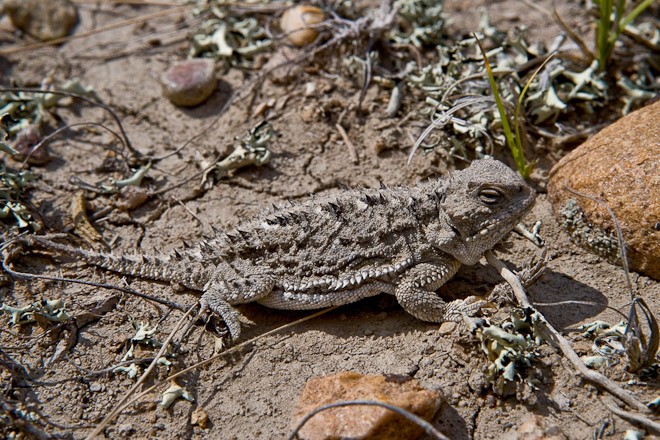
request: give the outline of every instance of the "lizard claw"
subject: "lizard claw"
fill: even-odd
[[[241,334],[240,313],[227,302],[219,298],[211,292],[206,292],[200,300],[200,311],[202,314],[205,310],[209,310],[217,315],[221,318],[229,332],[232,342],[234,342],[238,340]]]
[[[463,315],[467,315],[469,318],[480,312],[482,308],[486,307],[491,308],[495,308],[494,304],[479,297],[471,296],[470,297],[453,301],[447,304],[445,311],[444,320],[446,321],[459,322],[463,322]]]

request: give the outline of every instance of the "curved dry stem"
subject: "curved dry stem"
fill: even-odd
[[[23,170],[28,161],[33,154],[46,143],[62,132],[68,129],[78,126],[85,126],[89,125],[96,126],[100,127],[108,131],[116,137],[117,137],[124,147],[126,148],[126,144],[125,141],[118,133],[111,129],[100,123],[92,122],[83,122],[81,123],[76,123],[63,126],[59,128],[42,139],[37,144],[33,146],[31,150],[21,164],[18,170],[20,171]],[[121,151],[119,154],[125,157]]]
[[[111,107],[101,102],[93,100],[86,96],[75,93],[63,91],[34,88],[9,87],[11,88],[0,88],[0,93],[9,92],[39,93],[48,94],[54,94],[72,97],[83,101],[89,104],[100,107],[110,113],[110,114],[117,124],[124,140],[124,144],[131,153],[138,158],[142,158],[143,154],[134,148],[128,137],[118,116],[112,109]]]
[[[180,147],[173,151],[157,157],[150,157],[149,159],[155,162],[168,158],[175,155],[179,153],[194,141],[202,136],[206,133],[217,124],[226,111],[234,100],[236,93],[231,93],[217,115],[211,121],[211,122],[198,133],[190,138],[182,145]]]
[[[599,386],[628,405],[632,408],[641,412],[648,413],[651,411],[646,406],[627,391],[611,380],[601,374],[586,367],[567,340],[546,320],[544,316],[537,311],[542,316],[543,320],[541,324],[544,328],[545,332],[552,337],[554,342],[558,345],[562,352],[582,377],[587,380]],[[531,307],[531,304],[520,281],[515,274],[508,269],[500,260],[495,257],[493,251],[489,250],[485,255],[487,260],[511,286],[514,292],[521,305],[525,307]]]
[[[307,414],[295,428],[287,440],[294,440],[297,434],[304,425],[315,415],[323,411],[334,408],[350,406],[376,406],[385,408],[405,418],[409,421],[424,429],[426,434],[428,434],[439,440],[448,440],[450,439],[436,429],[433,425],[420,417],[402,408],[389,404],[383,402],[366,400],[356,400],[352,401],[337,402],[320,407]]]
[[[455,106],[443,113],[430,124],[419,137],[415,143],[409,156],[406,165],[407,167],[410,163],[415,153],[421,144],[423,142],[433,129],[440,127],[452,121],[452,115],[456,112],[468,106],[486,102],[493,102],[493,97],[476,97],[461,103]]]
[[[618,408],[614,405],[610,403],[605,403],[605,405],[611,412],[620,417],[628,421],[636,424],[643,427],[650,432],[657,435],[660,435],[660,424],[644,416],[639,414],[635,414],[624,411]]]

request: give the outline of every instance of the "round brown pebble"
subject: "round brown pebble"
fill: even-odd
[[[324,13],[317,7],[309,5],[298,5],[286,10],[281,19],[280,26],[283,32],[287,34],[288,41],[297,46],[303,46],[314,41],[318,34],[317,30],[307,27],[324,21]]]
[[[215,62],[209,59],[204,59],[196,58],[177,63],[172,66],[162,74],[161,79],[165,96],[174,104],[178,106],[194,106],[202,103],[213,93],[217,85],[217,80],[215,77]]]
[[[631,113],[607,127],[559,161],[551,170],[548,185],[548,195],[557,218],[577,242],[611,261],[620,264],[617,237],[613,221],[607,210],[598,203],[570,193],[566,187],[600,199],[614,212],[620,225],[626,245],[627,256],[631,269],[660,281],[660,101]]]
[[[49,153],[47,144],[42,145],[36,149],[35,148],[42,139],[39,129],[34,125],[30,124],[16,135],[16,139],[13,141],[12,146],[18,153],[13,157],[17,160],[22,161],[27,159],[27,163],[34,165],[41,165],[45,164],[51,160]]]

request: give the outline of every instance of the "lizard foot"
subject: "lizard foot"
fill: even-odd
[[[495,305],[491,302],[483,299],[483,298],[475,296],[471,296],[466,298],[452,301],[446,304],[445,308],[444,321],[458,322],[462,322],[464,314],[471,317],[479,313],[483,307],[495,308]]]
[[[212,292],[207,291],[207,292],[203,294],[200,300],[200,313],[203,313],[206,309],[218,315],[221,318],[229,333],[232,343],[238,340],[241,334],[240,313],[226,301],[220,298]]]

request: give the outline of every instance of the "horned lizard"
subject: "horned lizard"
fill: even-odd
[[[255,301],[270,308],[293,310],[314,309],[351,303],[383,292],[393,294],[406,311],[423,321],[438,322],[460,319],[462,313],[474,315],[486,302],[473,296],[447,303],[434,292],[456,273],[461,264],[472,265],[508,233],[533,206],[535,191],[503,163],[492,159],[474,160],[467,169],[455,172],[449,179],[436,179],[413,186],[347,189],[296,203],[290,202],[259,214],[228,231],[194,245],[175,250],[169,255],[121,255],[92,252],[56,243],[38,236],[28,237],[29,243],[80,259],[97,266],[122,274],[170,282],[203,292],[200,303],[203,310],[215,312],[222,318],[234,341],[241,335],[240,314],[233,306]]]

